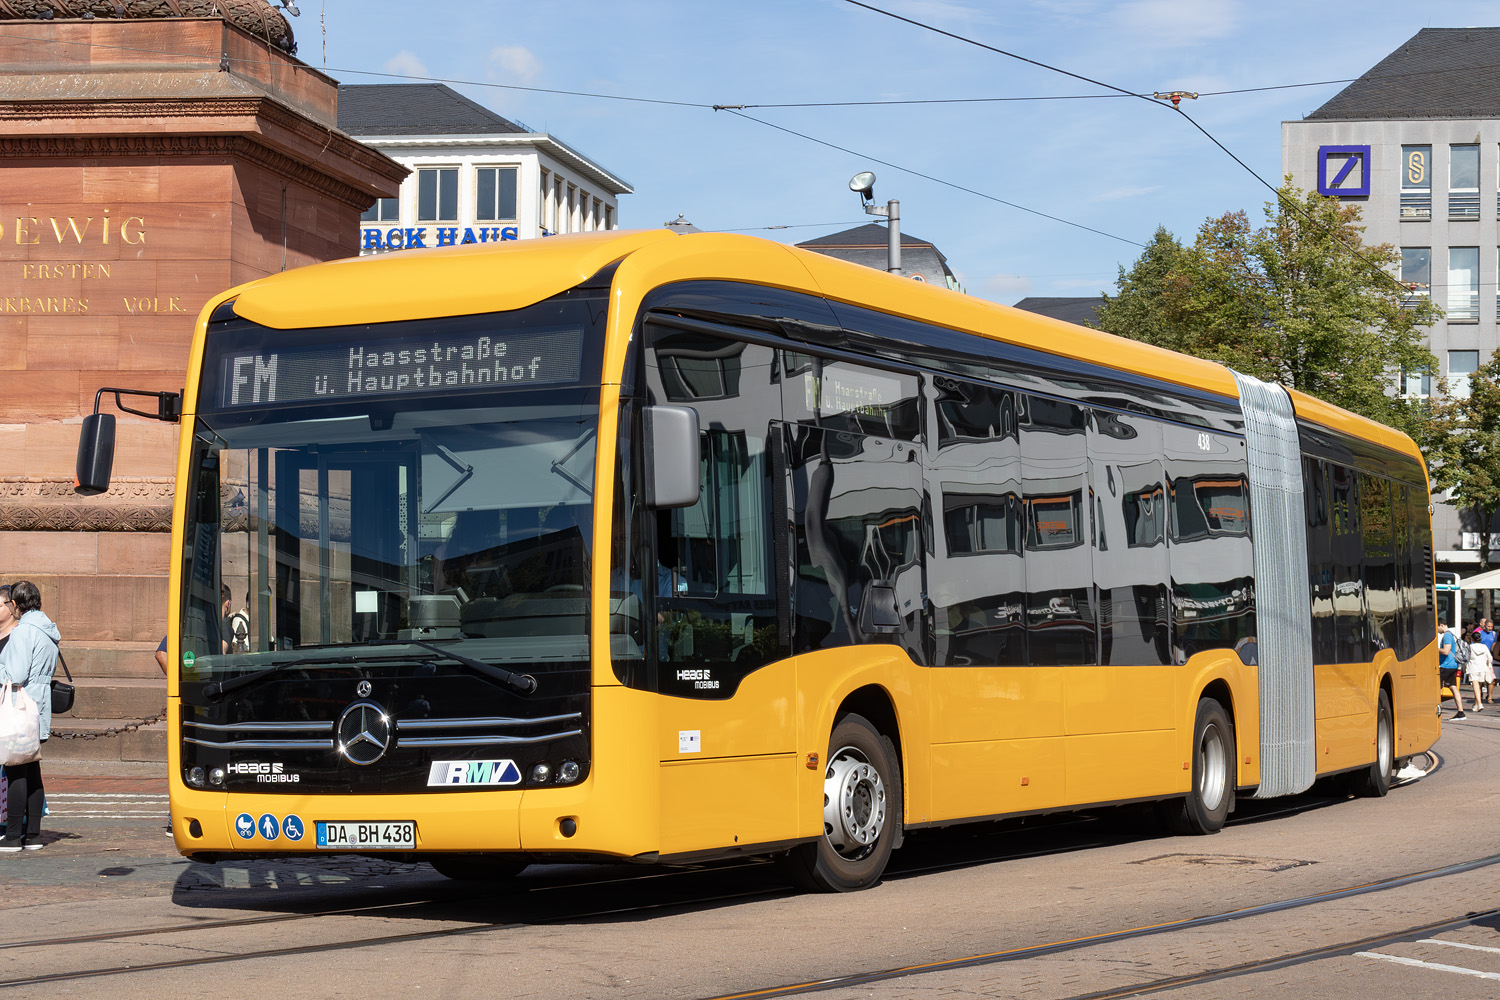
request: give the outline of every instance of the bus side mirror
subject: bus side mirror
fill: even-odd
[[[104,493],[109,489],[115,442],[115,415],[96,413],[83,417],[80,435],[75,476],[75,492],[86,497]]]
[[[698,415],[693,408],[672,406],[650,406],[643,409],[643,422],[645,454],[646,504],[654,508],[692,507],[698,500],[700,489],[700,452]]]

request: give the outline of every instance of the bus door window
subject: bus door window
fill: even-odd
[[[1383,648],[1398,649],[1397,622],[1401,604],[1396,585],[1395,563],[1393,546],[1392,483],[1381,476],[1359,473],[1361,504],[1361,530],[1363,538],[1363,576],[1367,613],[1367,630],[1372,644],[1370,653]]]
[[[1139,415],[1094,411],[1088,439],[1091,488],[1094,492],[1097,523],[1094,569],[1100,613],[1100,662],[1104,664],[1170,664],[1169,577],[1165,531],[1165,491],[1161,461],[1161,430],[1159,422]]]
[[[1360,498],[1358,476],[1352,468],[1333,464],[1330,468],[1332,527],[1332,556],[1334,568],[1334,600],[1337,652],[1336,662],[1346,664],[1368,662],[1372,657],[1364,592],[1362,548],[1363,538],[1360,522]]]
[[[1436,641],[1436,610],[1434,606],[1434,573],[1431,518],[1429,513],[1430,497],[1424,486],[1412,486],[1409,491],[1408,497],[1411,532],[1408,555],[1412,590],[1412,628],[1419,650]],[[1455,628],[1458,623],[1455,615],[1453,622]],[[1420,478],[1420,467],[1415,471]]]
[[[927,563],[928,592],[933,605],[933,665],[1026,665],[1024,531],[1019,434],[1014,391],[939,376],[933,380],[931,426],[925,459],[928,508],[938,512],[939,522],[928,526],[933,535]]]
[[[1087,412],[1075,404],[1045,397],[1022,396],[1020,430],[1025,516],[1026,629],[1030,662],[1035,665],[1094,665],[1098,656],[1093,557],[1090,542],[1094,532],[1092,502],[1088,489]]]
[[[1175,661],[1181,663],[1199,651],[1214,649],[1236,649],[1246,660],[1253,657],[1255,626],[1253,572],[1245,442],[1239,438],[1166,423],[1162,427],[1169,491],[1169,565],[1171,570]]]
[[[1391,504],[1394,542],[1392,551],[1394,596],[1396,615],[1394,648],[1398,659],[1405,660],[1415,655],[1411,600],[1412,594],[1408,553],[1410,542],[1410,522],[1408,489],[1404,484],[1392,481],[1391,486]]]
[[[922,573],[923,525],[922,465],[915,443],[919,437],[918,382],[914,375],[876,370],[816,357],[793,355],[783,367],[782,406],[787,419],[787,448],[796,536],[796,568],[794,648],[800,651],[876,642],[901,644],[916,663],[928,662],[923,624],[926,592]]]
[[[682,330],[652,329],[646,379],[653,401],[694,407],[701,427],[699,500],[691,507],[654,512],[655,559],[647,572],[655,610],[656,687],[664,693],[690,697],[731,697],[745,675],[784,654],[780,647],[776,595],[777,575],[773,570],[773,464],[769,441],[780,415],[780,395],[773,381],[772,349]]]
[[[1334,614],[1334,574],[1332,558],[1332,517],[1327,464],[1319,460],[1304,456],[1303,468],[1311,607],[1311,629],[1314,664],[1330,664],[1338,662]]]

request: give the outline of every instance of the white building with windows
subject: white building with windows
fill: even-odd
[[[408,167],[413,172],[402,184],[399,197],[379,200],[361,219],[361,253],[472,243],[496,242],[619,228],[617,198],[634,190],[627,182],[547,133],[536,132],[502,117],[442,84],[340,85],[338,99],[338,128]]]
[[[1469,376],[1500,347],[1497,319],[1500,310],[1500,50],[1500,28],[1425,28],[1309,116],[1282,125],[1282,168],[1299,188],[1316,190],[1359,205],[1367,244],[1388,243],[1401,249],[1401,280],[1418,296],[1432,295],[1447,315],[1428,331],[1428,342],[1447,379],[1450,394],[1467,394]],[[1473,572],[1479,560],[1473,514],[1439,503],[1434,516],[1435,548],[1439,569]],[[1427,396],[1437,389],[1429,376],[1409,376],[1400,389],[1410,395]]]

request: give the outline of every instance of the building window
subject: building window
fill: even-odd
[[[1479,364],[1479,352],[1475,350],[1448,351],[1448,387],[1450,396],[1454,398],[1468,398],[1470,391],[1470,377],[1477,371]]]
[[[1403,165],[1400,204],[1400,217],[1404,220],[1429,220],[1431,216],[1431,145],[1410,145],[1402,147]]]
[[[1426,373],[1403,373],[1401,380],[1401,394],[1404,398],[1413,399],[1427,399],[1431,394],[1431,375]]]
[[[477,197],[476,220],[481,221],[513,221],[517,219],[517,169],[513,167],[482,167],[477,170]]]
[[[361,222],[368,223],[396,223],[399,218],[399,198],[380,198],[371,207],[365,210],[361,217]]]
[[[1480,166],[1479,145],[1454,145],[1450,149],[1449,220],[1477,220],[1479,213],[1479,200],[1478,183]]]
[[[1451,247],[1449,251],[1447,313],[1448,322],[1474,322],[1478,320],[1478,280],[1479,256],[1477,247]]]
[[[458,222],[458,168],[418,169],[418,209],[417,222]]]
[[[1403,308],[1413,308],[1422,301],[1430,297],[1431,287],[1431,248],[1403,248],[1401,250],[1401,281],[1408,289],[1407,297],[1403,302]]]
[[[613,230],[615,227],[614,214],[614,207],[610,205],[606,204],[604,208],[604,228],[607,230]]]

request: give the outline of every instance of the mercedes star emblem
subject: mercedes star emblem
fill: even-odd
[[[362,680],[357,684],[356,691],[357,696],[361,698],[366,698],[372,693],[372,686],[368,680]]]
[[[339,719],[335,728],[337,751],[354,765],[369,765],[375,763],[385,754],[391,743],[392,722],[381,705],[370,701],[358,701],[348,706]]]

